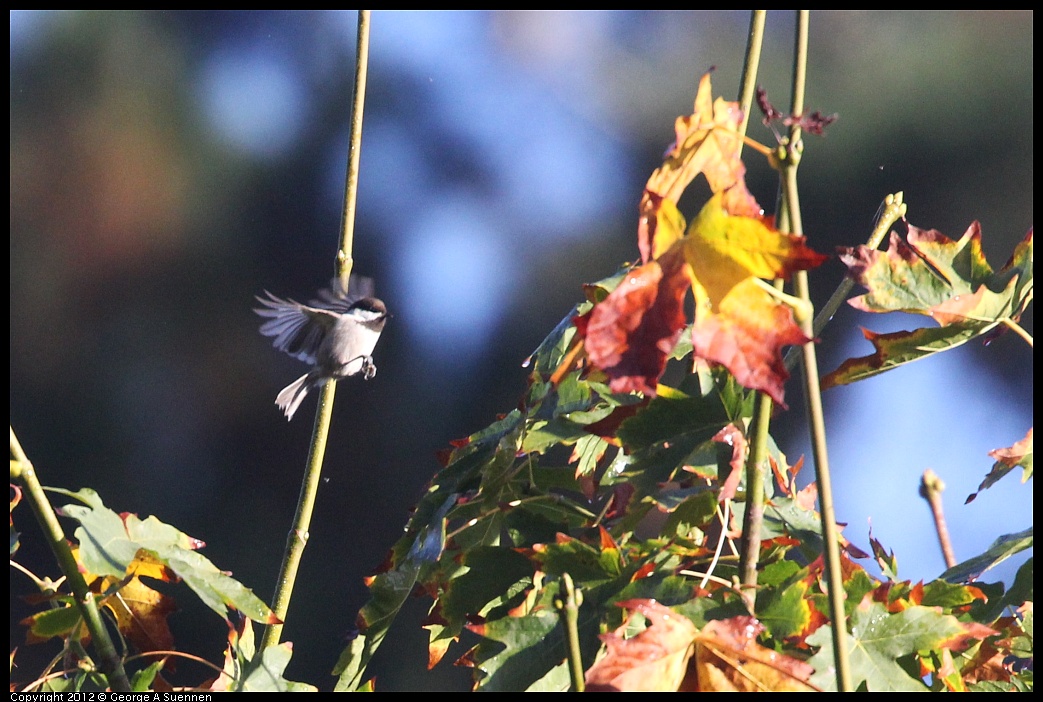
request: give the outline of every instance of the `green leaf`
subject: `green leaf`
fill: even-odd
[[[954,583],[967,583],[977,579],[986,571],[1019,552],[1032,547],[1033,543],[1032,527],[1020,532],[1001,536],[983,553],[948,569],[938,577],[943,580]]]
[[[977,588],[961,584],[950,583],[943,580],[935,580],[923,586],[923,598],[921,604],[928,607],[940,607],[947,611],[973,604],[980,599],[981,595],[976,592]]]
[[[487,547],[472,548],[464,557],[465,570],[457,577],[450,581],[446,590],[440,600],[440,614],[451,623],[455,635],[461,631],[468,616],[472,614],[487,616],[489,608],[503,606],[520,591],[519,582],[531,585],[534,569],[532,562],[522,554],[510,549]]]
[[[577,539],[565,538],[556,543],[548,543],[538,549],[536,558],[542,569],[550,575],[559,575],[568,572],[577,583],[613,579],[623,572],[622,556],[617,547],[595,547]]]
[[[802,569],[791,561],[781,561],[765,567],[763,574],[758,580],[758,585],[761,589],[757,595],[755,611],[759,620],[764,624],[774,638],[779,640],[805,632],[811,622],[811,609],[808,596],[810,582],[807,576],[807,569]],[[786,579],[777,586],[773,586],[776,579],[784,575]]]
[[[79,609],[72,606],[63,606],[42,611],[34,614],[21,623],[28,625],[31,635],[42,640],[58,637],[68,636],[74,628],[80,626],[83,620]]]
[[[893,232],[887,252],[863,247],[841,250],[840,259],[848,266],[850,275],[870,292],[849,301],[852,306],[864,311],[880,313],[898,311],[930,316],[941,326],[880,335],[864,329],[863,334],[875,347],[875,354],[846,361],[822,379],[823,388],[851,383],[942,351],[957,347],[974,338],[983,337],[987,341],[1000,331],[997,327],[1006,322],[1016,322],[1032,298],[1032,231],[1019,243],[1011,259],[1001,271],[994,273],[982,254],[980,226],[975,221],[959,241],[953,241],[936,231],[921,230],[910,225],[906,242]]]
[[[153,663],[144,669],[135,672],[131,680],[131,687],[133,692],[147,692],[151,690],[153,682],[156,676],[164,666],[164,662],[161,660]]]
[[[1004,594],[1003,603],[1016,609],[1026,602],[1032,602],[1034,599],[1034,581],[1033,576],[1034,572],[1033,559],[1031,556],[1018,570],[1014,582],[1008,591]]]
[[[237,610],[256,622],[273,623],[277,621],[268,606],[247,588],[219,569],[195,550],[205,544],[150,516],[143,521],[133,514],[119,515],[105,507],[97,493],[86,488],[77,492],[55,489],[54,491],[80,500],[83,504],[70,504],[60,508],[59,513],[81,522],[74,535],[80,544],[80,559],[91,573],[122,578],[141,550],[148,552],[159,562],[166,566],[188,585],[205,604],[223,617],[227,617],[229,609]]]
[[[696,437],[696,443],[707,440],[732,421],[719,395],[714,394],[703,397],[689,395],[679,390],[668,395],[660,394],[634,416],[623,422],[618,431],[618,438],[632,451],[652,447],[667,441],[674,442],[682,438]]]
[[[546,677],[559,667],[564,666],[567,653],[564,634],[559,615],[554,606],[553,599],[557,592],[556,582],[545,588],[533,610],[524,616],[509,616],[468,627],[484,639],[474,650],[474,663],[483,676],[479,681],[479,689],[492,692],[503,691],[518,692],[536,685],[546,690]],[[568,675],[564,679],[566,685],[557,691],[568,690]]]
[[[954,616],[939,613],[933,608],[916,606],[891,614],[878,602],[868,602],[856,608],[850,618],[849,657],[852,682],[855,688],[865,687],[869,692],[923,692],[929,690],[923,681],[911,676],[898,660],[921,651],[933,650],[945,646],[946,642],[963,634],[964,630]],[[808,643],[821,648],[808,662],[817,668],[811,682],[824,690],[835,691],[836,685],[830,625],[825,625],[806,639]]]
[[[976,322],[965,322],[938,328],[920,328],[915,330],[880,334],[862,329],[863,336],[872,343],[877,351],[872,355],[846,360],[835,370],[823,377],[821,387],[826,388],[848,384],[868,378],[939,352],[955,348],[992,330],[998,323],[983,325]]]
[[[411,560],[398,568],[372,577],[369,584],[370,599],[360,611],[358,618],[362,630],[341,653],[332,673],[338,677],[334,691],[354,691],[362,685],[366,667],[385,637],[389,628],[403,605],[412,592],[421,567]]]
[[[676,534],[683,537],[690,535],[692,529],[704,530],[710,522],[716,515],[718,504],[716,492],[701,486],[683,492],[689,495],[671,510],[664,526],[663,535],[670,536]],[[662,510],[662,494],[657,499]]]
[[[270,646],[262,650],[261,655],[245,667],[244,675],[235,688],[236,691],[247,692],[316,692],[317,688],[309,684],[286,680],[284,674],[292,656],[292,646],[288,641],[274,646]]]

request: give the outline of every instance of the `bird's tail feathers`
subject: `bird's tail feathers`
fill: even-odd
[[[278,394],[275,402],[279,409],[283,411],[288,421],[292,420],[294,414],[301,403],[308,393],[311,384],[310,374],[305,374],[287,386]]]

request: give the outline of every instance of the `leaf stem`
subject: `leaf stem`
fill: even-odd
[[[1026,341],[1031,349],[1033,346],[1033,336],[1030,334],[1014,320],[1010,318],[1005,318],[1000,322],[1009,328]]]
[[[321,476],[321,472],[331,419],[336,383],[328,381],[323,386],[318,404],[306,465],[292,528],[289,533],[272,603],[273,612],[280,622],[266,626],[260,645],[261,650],[279,643],[301,559],[309,536],[309,530]],[[341,226],[341,240],[336,257],[336,273],[345,290],[353,264],[352,250],[360,155],[362,120],[368,62],[370,10],[359,10],[354,93],[352,105],[347,173],[345,187],[345,200]]]
[[[731,500],[726,499],[723,503],[723,510],[719,507],[717,511],[718,517],[721,523],[721,531],[719,539],[712,558],[704,578],[700,584],[700,588],[705,588],[710,579],[715,576],[711,575],[715,569],[720,559],[724,544],[728,538],[728,525]]]
[[[847,645],[847,631],[838,536],[833,501],[816,353],[814,341],[810,341],[801,347],[802,366],[808,419],[820,502],[821,525],[824,541],[824,557],[832,626],[834,658],[838,691],[845,692],[851,690]],[[803,235],[797,179],[797,171],[802,149],[799,120],[793,120],[785,147],[785,157],[780,163],[783,209],[787,216],[783,220],[792,234]],[[797,24],[791,113],[797,117],[804,112],[809,21],[809,10],[799,10],[797,16]],[[807,271],[797,271],[793,278],[795,295],[811,304]],[[806,317],[799,325],[809,340],[814,338],[813,321]]]
[[[130,692],[132,688],[120,657],[105,625],[95,595],[90,590],[81,572],[57,517],[39,481],[34,468],[21,446],[12,427],[10,427],[11,479],[25,487],[27,499],[41,527],[74,596],[75,603],[91,636],[92,643],[98,654],[100,667],[113,691]]]

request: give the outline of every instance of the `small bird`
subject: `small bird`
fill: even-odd
[[[319,387],[329,380],[338,380],[361,373],[365,379],[372,379],[377,372],[371,356],[389,315],[384,302],[372,296],[372,279],[351,277],[350,295],[337,280],[318,293],[319,298],[305,305],[289,299],[284,300],[265,291],[266,297],[256,297],[263,307],[253,309],[257,314],[268,319],[259,329],[262,335],[274,338],[273,347],[314,366],[310,371],[286,387],[277,395],[276,402],[289,421],[311,388]]]

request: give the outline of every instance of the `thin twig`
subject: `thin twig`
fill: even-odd
[[[728,528],[730,500],[723,501],[723,512],[721,507],[718,507],[717,514],[721,523],[721,531],[715,551],[704,578],[700,584],[700,588],[705,588],[707,584],[712,577],[712,573],[715,569],[720,558],[724,543],[728,540]]]
[[[740,141],[738,154],[741,158],[741,152],[747,130],[756,89],[756,79],[758,71],[766,19],[767,10],[752,10],[751,15],[750,26],[743,70],[740,82],[740,90],[739,101],[743,116],[739,128]]]
[[[944,515],[942,496],[945,484],[933,470],[927,469],[923,474],[919,493],[927,501],[930,507],[941,549],[947,568],[953,568],[957,563]]]
[[[1033,337],[1022,327],[1014,320],[1010,318],[1005,318],[1001,322],[1013,331],[1025,341],[1032,349],[1033,345]]]
[[[866,248],[877,249],[895,222],[904,217],[908,209],[903,200],[903,191],[886,196],[881,206],[880,215],[866,243]],[[817,338],[849,295],[855,283],[851,278],[845,277],[838,285],[834,292],[815,317],[813,328],[813,337]],[[791,372],[797,365],[800,355],[800,347],[793,347],[787,353],[784,360],[786,369]]]

